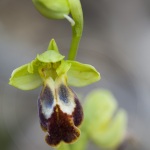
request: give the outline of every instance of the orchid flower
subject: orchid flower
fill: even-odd
[[[29,63],[22,66],[14,70],[11,76],[9,84],[13,86],[22,90],[31,90],[41,86],[43,87],[41,92],[38,98],[38,104],[40,123],[43,131],[47,132],[45,139],[47,143],[51,146],[55,146],[59,145],[62,140],[66,143],[71,143],[75,141],[80,135],[80,131],[78,127],[81,123],[83,119],[83,112],[82,107],[77,96],[69,86],[71,85],[73,86],[80,87],[88,85],[99,80],[100,79],[100,75],[94,67],[90,65],[81,63],[76,61],[69,60],[65,60],[63,55],[60,54],[57,46],[55,41],[51,40],[47,51],[37,56],[34,60]]]

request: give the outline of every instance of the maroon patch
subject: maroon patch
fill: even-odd
[[[54,111],[51,117],[48,121],[48,125],[47,127],[49,135],[47,135],[45,139],[47,143],[51,146],[56,146],[62,141],[66,142],[67,143],[71,143],[75,141],[80,135],[80,130],[74,125],[74,121],[72,115],[69,115],[61,111],[61,110],[59,106],[60,105],[56,105],[54,109]]]
[[[73,117],[75,126],[79,126],[82,122],[84,114],[83,116],[83,110],[81,105],[79,101],[75,95],[75,100],[74,98],[76,106],[72,115]]]

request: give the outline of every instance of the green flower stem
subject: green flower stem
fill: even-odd
[[[81,37],[77,37],[73,35],[71,43],[70,52],[69,50],[68,59],[71,60],[75,60],[77,53],[79,44]]]
[[[77,54],[78,48],[82,34],[83,28],[83,14],[81,5],[80,0],[68,0],[71,12],[72,17],[75,22],[75,24],[76,25],[72,26],[72,39],[70,49],[68,56],[68,59],[71,60],[75,60]]]

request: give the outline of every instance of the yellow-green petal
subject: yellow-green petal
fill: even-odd
[[[66,73],[70,68],[71,67],[71,63],[69,63],[66,61],[62,60],[60,65],[59,66],[56,70],[56,71],[58,75],[59,76]]]
[[[92,66],[87,64],[83,64],[76,61],[67,60],[67,62],[71,63],[71,66],[68,72],[67,71],[68,79],[68,83],[73,86],[80,87],[88,85],[93,83],[99,80],[100,80],[100,75],[98,71]]]
[[[31,61],[28,65],[27,71],[30,73],[33,73],[38,72],[38,69],[41,64],[41,62],[37,59],[35,59]]]
[[[43,82],[41,78],[38,73],[39,72],[35,73],[30,73],[27,71],[28,67],[28,64],[26,64],[18,68],[13,71],[11,77],[9,81],[9,84],[19,89],[24,90],[31,90],[36,88],[42,85]]]
[[[39,55],[38,53],[37,58],[40,62],[49,63],[53,63],[61,61],[63,59],[64,59],[65,56],[64,56],[57,52],[53,50],[48,50],[43,53]]]

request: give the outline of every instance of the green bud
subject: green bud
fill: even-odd
[[[33,0],[31,1],[35,4],[34,5],[39,12],[44,16],[48,18],[55,19],[63,19],[65,18],[64,15],[68,15],[70,12],[70,8],[67,0]]]
[[[93,91],[87,95],[85,105],[84,103],[85,123],[83,124],[84,129],[87,133],[90,139],[98,146],[102,148],[111,149],[115,149],[122,141],[124,137],[127,125],[127,115],[124,109],[118,109],[118,105],[116,100],[110,91],[99,89]]]

